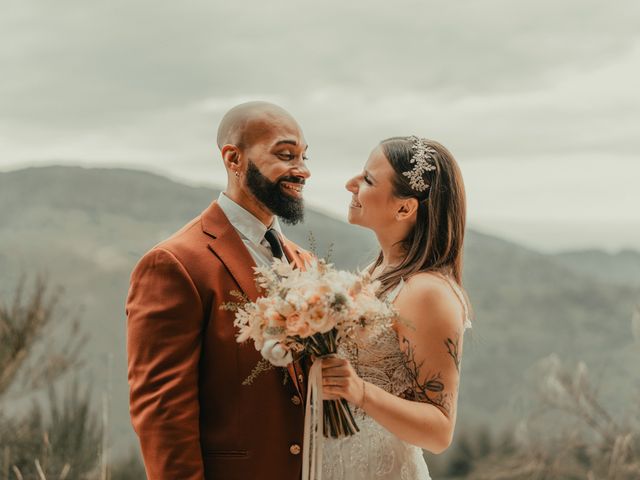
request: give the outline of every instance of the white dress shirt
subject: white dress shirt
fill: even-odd
[[[268,228],[252,214],[221,192],[218,199],[218,204],[229,221],[238,233],[244,244],[254,260],[257,266],[267,266],[271,264],[274,258],[269,245],[264,236]],[[274,228],[281,236],[282,232],[277,217],[274,216],[274,220],[269,228]]]

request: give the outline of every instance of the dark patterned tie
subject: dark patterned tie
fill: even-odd
[[[282,259],[284,254],[281,243],[279,239],[278,234],[276,230],[272,228],[267,230],[264,236],[271,248],[272,253],[275,258]]]

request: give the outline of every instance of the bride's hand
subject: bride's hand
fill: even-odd
[[[323,393],[324,400],[336,400],[343,398],[349,402],[357,406],[362,406],[364,394],[364,380],[358,376],[354,369],[348,360],[335,356],[328,356],[318,360],[322,361]]]

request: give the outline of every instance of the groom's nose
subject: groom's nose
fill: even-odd
[[[310,177],[311,173],[306,163],[305,164],[303,159],[294,169],[292,173],[293,173],[306,179]]]

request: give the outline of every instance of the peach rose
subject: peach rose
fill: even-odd
[[[335,325],[335,320],[324,307],[323,305],[316,305],[310,309],[308,313],[309,319],[309,324],[311,328],[314,332],[318,332],[325,333],[331,330]]]
[[[285,322],[288,335],[294,336],[296,335],[305,338],[312,335],[314,333],[310,327],[309,323],[306,320],[300,313],[294,312],[286,318]]]

